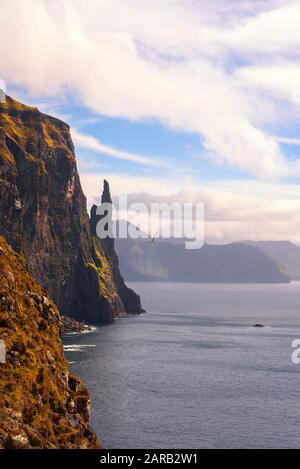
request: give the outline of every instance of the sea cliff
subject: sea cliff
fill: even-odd
[[[126,288],[119,271],[117,258],[113,246],[102,242],[91,235],[91,228],[86,206],[86,200],[82,190],[76,164],[76,159],[68,125],[60,120],[42,113],[35,108],[24,105],[7,96],[4,103],[0,103],[0,232],[15,250],[22,253],[27,260],[30,272],[46,289],[64,315],[89,323],[111,323],[115,316],[131,313],[140,313],[142,309],[139,297],[131,290]]]
[[[98,448],[100,445],[97,437],[89,425],[90,411],[90,399],[87,389],[78,377],[70,374],[68,363],[65,359],[61,339],[62,322],[59,311],[46,292],[30,274],[24,257],[16,254],[1,236],[0,238],[0,339],[4,342],[6,351],[6,363],[0,363],[0,448],[12,449],[33,448]]]

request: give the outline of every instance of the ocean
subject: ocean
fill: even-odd
[[[292,341],[300,337],[300,282],[279,285],[155,283],[130,283],[141,296],[143,306],[148,313],[117,320],[113,325],[102,327],[88,334],[70,335],[64,338],[67,357],[71,363],[71,369],[85,381],[92,398],[92,424],[105,448],[292,448],[300,446],[299,426],[300,422],[300,365],[292,363]],[[253,327],[257,322],[266,326],[262,328]]]

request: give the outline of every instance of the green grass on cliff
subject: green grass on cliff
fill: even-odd
[[[0,237],[0,338],[4,341],[6,349],[6,364],[0,364],[0,448],[10,448],[14,439],[21,435],[26,442],[26,448],[61,448],[98,447],[97,439],[80,409],[89,401],[87,390],[78,378],[72,377],[73,382],[77,380],[76,392],[71,387],[68,363],[65,358],[60,334],[62,325],[59,311],[41,287],[28,272],[26,262],[8,246],[3,237]],[[74,408],[68,411],[68,403],[72,399]]]

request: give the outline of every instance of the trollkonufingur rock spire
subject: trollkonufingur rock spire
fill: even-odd
[[[109,184],[107,180],[104,180],[103,186],[103,190],[101,198],[101,203],[112,203],[112,199],[111,198]]]
[[[114,245],[114,238],[108,236],[103,239],[98,239],[96,229],[98,221],[104,216],[108,214],[104,210],[104,215],[97,214],[97,206],[93,205],[91,209],[91,215],[90,219],[91,227],[91,232],[96,248],[100,245],[111,267],[112,274],[117,290],[119,296],[124,306],[125,313],[138,314],[144,311],[142,308],[140,298],[135,292],[126,285],[120,272],[118,259]],[[102,196],[101,197],[101,204],[106,203],[112,203],[110,192],[109,183],[105,180],[104,180]],[[107,224],[112,223],[112,219],[110,219]]]

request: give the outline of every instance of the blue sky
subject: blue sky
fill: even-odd
[[[300,3],[293,1],[271,0],[244,0],[238,3],[233,0],[109,0],[52,0],[27,0],[26,4],[17,0],[2,0],[0,20],[1,77],[6,83],[8,93],[26,103],[38,106],[40,110],[57,116],[70,123],[82,184],[90,205],[98,195],[101,178],[109,178],[113,192],[147,193],[180,199],[187,191],[207,205],[207,238],[219,242],[243,238],[288,238],[300,242],[299,192],[300,182],[300,59]],[[6,40],[13,30],[14,40],[9,45]]]
[[[112,158],[108,153],[95,151],[77,144],[76,151],[79,169],[81,174],[92,172],[96,174],[111,173],[121,174],[125,171],[130,174],[161,176],[164,173],[166,178],[187,178],[192,177],[197,182],[233,179],[249,179],[249,174],[232,165],[221,164],[206,157],[206,151],[203,147],[201,135],[168,127],[156,119],[133,120],[124,118],[110,117],[93,111],[81,103],[76,102],[72,96],[64,96],[62,100],[40,96],[32,97],[26,90],[7,83],[7,92],[24,102],[36,106],[42,111],[58,117],[65,121],[73,128],[82,134],[94,137],[109,147],[120,149],[125,152],[151,157],[155,160],[165,162],[166,168],[149,167],[126,160]],[[295,145],[290,145],[291,153],[295,150]]]
[[[201,155],[206,153],[201,144],[201,136],[195,133],[190,133],[168,128],[159,122],[153,120],[136,122],[125,119],[111,118],[101,116],[98,122],[88,123],[75,122],[74,126],[82,131],[99,139],[108,146],[114,146],[128,152],[137,153],[145,156],[150,155],[158,160],[163,160],[171,166],[165,169],[166,175],[172,173],[176,174],[180,172],[184,175],[190,175],[199,180],[208,180],[249,177],[247,173],[230,166],[217,164],[204,157],[200,159]],[[83,159],[86,160],[86,156],[90,155],[91,159],[97,163],[100,159],[102,164],[109,171],[121,172],[125,170],[135,171],[141,174],[149,174],[149,170],[156,174],[161,174],[161,169],[151,169],[126,161],[113,160],[109,158],[103,158],[96,152],[91,153],[87,150]],[[82,149],[78,148],[78,155],[80,159]]]

